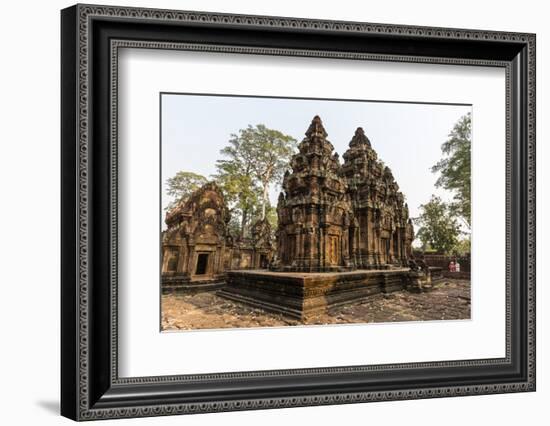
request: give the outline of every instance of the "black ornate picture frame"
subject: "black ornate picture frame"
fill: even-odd
[[[535,391],[535,34],[300,19],[85,5],[76,5],[61,12],[62,87],[61,154],[62,225],[61,340],[61,414],[75,420],[133,417],[439,397],[530,391]],[[505,358],[359,366],[327,366],[323,368],[149,377],[120,378],[118,374],[117,279],[117,73],[117,52],[120,47],[189,50],[287,56],[502,67],[506,72],[506,240],[506,354]]]

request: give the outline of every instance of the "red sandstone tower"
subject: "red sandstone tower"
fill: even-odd
[[[344,156],[345,163],[341,165],[319,116],[315,116],[290,165],[292,171],[285,174],[283,188],[278,200],[278,245],[277,258],[273,265],[273,270],[309,272],[344,271],[356,269],[386,269],[392,266],[407,266],[414,233],[407,206],[390,169],[384,166],[361,127],[357,129]]]
[[[349,144],[349,149],[343,154],[344,162],[342,169],[342,173],[346,180],[355,216],[358,222],[358,243],[354,259],[358,267],[363,269],[382,268],[392,265],[401,265],[406,266],[408,259],[411,255],[411,246],[414,234],[407,206],[390,169],[382,164],[365,133],[363,129],[359,126]]]
[[[321,272],[328,271],[342,271],[354,269],[355,265],[350,260],[353,256],[354,217],[345,179],[341,175],[338,154],[333,153],[333,146],[327,139],[327,134],[319,116],[315,116],[305,134],[306,136],[299,145],[299,151],[291,160],[291,173],[287,172],[284,177],[283,190],[280,195],[277,208],[278,216],[278,256],[279,264],[274,265],[274,269],[286,271]]]

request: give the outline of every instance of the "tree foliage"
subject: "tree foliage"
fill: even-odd
[[[216,173],[211,176],[221,189],[233,215],[230,224],[231,231],[238,230],[238,234],[242,237],[247,236],[250,225],[259,219],[263,219],[267,217],[273,229],[277,227],[275,210],[269,202],[269,190],[271,185],[280,183],[290,160],[296,149],[297,141],[293,138],[277,130],[271,129],[262,124],[258,125],[239,130],[237,134],[231,134],[226,146],[220,150],[221,158],[216,161]],[[168,179],[168,194],[179,200],[183,197],[187,197],[194,191],[206,183],[207,179],[200,175],[193,173],[182,171],[172,178]]]
[[[269,189],[272,184],[280,181],[296,146],[295,139],[276,130],[270,129],[261,123],[255,126],[250,125],[245,129],[239,130],[238,134],[232,134],[227,145],[220,152],[223,158],[216,162],[217,173],[213,177],[223,189],[228,201],[233,207],[233,211],[241,217],[240,236],[245,237],[248,228],[255,220],[265,218],[269,211]]]
[[[216,165],[217,172],[213,177],[223,191],[226,201],[231,207],[233,217],[236,214],[241,217],[240,232],[241,237],[244,237],[250,220],[251,213],[256,209],[259,202],[259,188],[255,182],[252,166],[254,159],[250,151],[243,147],[243,143],[237,137],[232,137],[229,142],[228,146],[224,147],[219,153],[225,158],[217,160]]]
[[[243,157],[252,159],[250,164],[253,175],[256,182],[261,188],[261,219],[265,218],[266,214],[266,209],[269,203],[269,189],[271,184],[280,182],[291,158],[296,148],[297,141],[292,137],[284,134],[278,130],[270,129],[263,124],[259,124],[254,127],[250,125],[245,129],[240,129],[238,135],[233,134],[230,143],[232,147],[238,147],[240,153]]]
[[[167,179],[167,194],[173,198],[173,201],[168,205],[167,210],[173,207],[175,203],[185,200],[194,192],[205,184],[207,183],[207,178],[199,174],[186,171],[179,171],[172,177]]]
[[[440,176],[436,182],[436,187],[441,187],[452,192],[454,201],[450,205],[451,211],[463,220],[468,227],[471,228],[471,113],[468,113],[459,119],[453,128],[449,135],[449,139],[441,145],[441,149],[444,157],[436,164],[432,168],[433,173],[439,172]]]
[[[278,222],[278,217],[276,207],[272,205],[270,202],[266,208],[265,217],[267,220],[270,226],[271,230],[271,236],[273,240],[274,241],[276,237],[276,234]]]
[[[471,241],[469,237],[460,240],[455,246],[452,250],[452,254],[458,256],[464,256],[471,253]]]
[[[429,202],[420,206],[420,216],[414,220],[419,227],[416,235],[422,243],[424,249],[431,248],[445,254],[450,254],[457,246],[459,242],[459,237],[461,233],[459,224],[452,212],[450,206],[442,201],[439,197],[432,195]]]

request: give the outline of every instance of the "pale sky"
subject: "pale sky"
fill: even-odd
[[[162,205],[163,209],[171,200],[166,196],[166,180],[182,170],[198,173],[208,178],[215,173],[215,161],[222,158],[219,152],[227,144],[231,134],[252,125],[263,124],[293,137],[300,143],[313,117],[319,115],[328,134],[327,138],[333,145],[341,160],[357,127],[363,127],[379,157],[392,171],[409,207],[411,217],[418,216],[420,205],[428,201],[433,193],[447,200],[452,196],[444,190],[434,188],[437,176],[429,170],[441,157],[441,144],[446,141],[451,130],[460,117],[472,110],[471,105],[428,104],[383,102],[240,97],[178,94],[162,94],[161,128],[162,138]],[[280,187],[272,186],[270,193],[271,204],[276,205]]]

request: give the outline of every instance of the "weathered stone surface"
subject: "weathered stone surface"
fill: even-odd
[[[431,285],[430,269],[417,270],[410,275],[409,261],[414,233],[407,206],[390,170],[380,162],[362,128],[357,129],[344,156],[345,163],[341,165],[319,116],[315,116],[290,164],[292,171],[285,174],[278,202],[277,256],[271,266],[271,272],[249,271],[230,271],[227,276],[227,284],[218,295],[253,306],[304,320],[329,308],[363,299],[381,292],[389,293],[408,287],[418,292]]]
[[[344,156],[344,165],[340,164],[338,154],[333,152],[333,146],[327,139],[327,133],[319,117],[315,116],[299,146],[299,151],[293,158],[290,165],[292,171],[285,174],[277,208],[279,223],[277,233],[277,257],[271,269],[281,271],[301,271],[305,272],[344,271],[358,269],[384,269],[391,265],[407,267],[407,261],[411,256],[411,245],[414,238],[414,230],[404,198],[389,168],[383,166],[362,128],[357,129]]]
[[[267,219],[253,225],[251,239],[232,239],[227,230],[229,214],[221,193],[214,184],[208,184],[167,214],[166,221],[168,227],[163,240],[163,290],[186,289],[201,290],[221,288],[219,295],[245,304],[305,321],[337,306],[356,302],[380,293],[390,293],[407,288],[419,292],[432,288],[441,271],[431,270],[423,263],[412,260],[411,244],[415,234],[407,206],[390,169],[379,160],[362,128],[356,130],[341,165],[319,116],[315,116],[290,163],[291,170],[285,174],[277,208],[278,220],[276,257],[272,260],[271,233]],[[268,267],[272,270],[254,270]]]
[[[222,193],[215,184],[209,182],[185,201],[179,204],[167,213],[165,222],[169,228],[163,233],[162,250],[162,264],[163,286],[174,288],[180,286],[185,286],[193,280],[206,285],[211,280],[223,282],[223,273],[229,266],[229,259],[225,256],[227,246],[231,241],[227,229],[229,214]]]
[[[408,283],[409,268],[396,268],[391,270],[368,270],[328,273],[308,273],[286,272],[256,271],[230,271],[227,275],[227,285],[218,292],[219,296],[277,313],[304,320],[312,316],[321,314],[330,308],[340,305],[358,301],[379,293],[387,293],[404,289]]]
[[[359,126],[349,144],[349,149],[343,154],[344,162],[341,173],[345,177],[357,224],[354,237],[355,242],[351,255],[354,264],[359,268],[379,268],[389,264],[405,266],[412,253],[411,246],[414,235],[413,225],[409,217],[408,207],[389,167],[385,167],[378,157],[363,129]]]
[[[439,282],[428,292],[416,293],[401,291],[390,293],[379,293],[361,301],[337,306],[330,308],[324,313],[309,319],[306,324],[314,325],[364,323],[381,323],[411,321],[450,320],[462,320],[471,319],[470,284],[468,280],[445,279]],[[185,330],[234,328],[273,327],[304,325],[303,320],[252,307],[217,296],[213,291],[206,293],[172,293],[161,295],[162,312],[161,325],[162,330]]]
[[[271,229],[267,220],[259,220],[253,225],[251,238],[232,238],[228,230],[230,215],[222,193],[215,183],[208,183],[196,191],[186,200],[181,202],[168,212],[166,216],[167,229],[162,235],[162,291],[186,290],[193,291],[217,290],[224,285],[226,271],[232,269],[267,268],[272,257]]]
[[[278,223],[277,237],[278,241],[277,262],[271,266],[273,270],[315,272],[324,271],[341,271],[354,269],[354,265],[350,263],[350,229],[353,225],[353,212],[347,189],[347,184],[341,175],[338,154],[333,153],[333,145],[326,139],[327,135],[320,118],[316,116],[306,132],[306,136],[299,145],[299,151],[292,159],[290,164],[292,171],[285,174],[283,182],[283,190],[280,194],[277,207]]]

